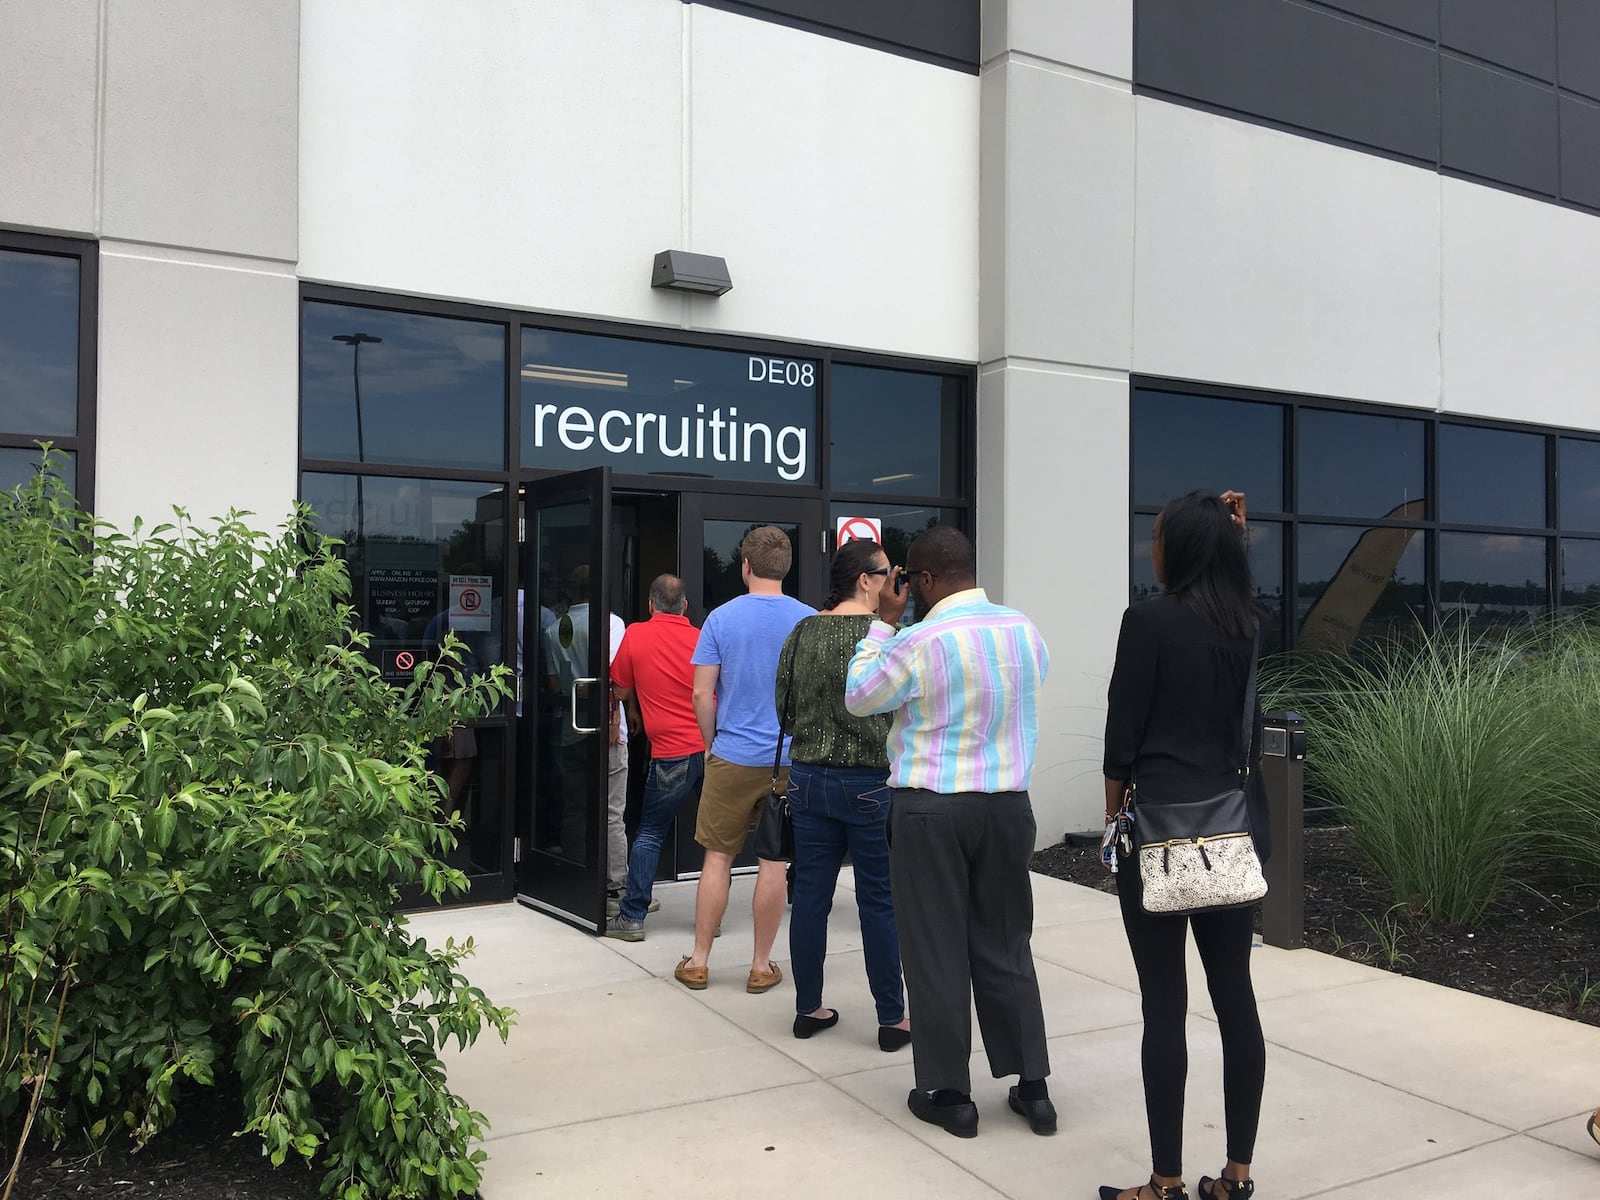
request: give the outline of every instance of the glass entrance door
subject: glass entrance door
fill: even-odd
[[[607,863],[607,769],[611,732],[609,662],[612,638],[609,605],[610,468],[597,468],[524,483],[522,492],[521,629],[520,771],[516,803],[522,849],[516,889],[525,901],[597,933],[604,928]]]
[[[758,526],[773,525],[789,534],[793,555],[792,566],[784,581],[784,591],[815,607],[827,594],[828,556],[824,546],[823,506],[818,500],[688,493],[683,499],[681,541],[684,558],[682,573],[691,621],[701,627],[708,612],[745,592],[738,549],[745,534]],[[680,809],[673,838],[674,863],[679,878],[699,874],[704,852],[694,839],[697,798]],[[735,867],[754,867],[756,860],[747,848],[735,861]]]

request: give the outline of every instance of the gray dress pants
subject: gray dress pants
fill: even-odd
[[[896,922],[911,1014],[916,1085],[919,1089],[970,1092],[971,1006],[974,1002],[992,1075],[1042,1079],[1049,1074],[1045,1027],[1031,948],[1033,900],[1028,868],[1037,829],[1027,792],[941,794],[918,789],[896,789],[889,817],[890,867]]]

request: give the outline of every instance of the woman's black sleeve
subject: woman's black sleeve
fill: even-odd
[[[1103,772],[1108,779],[1126,780],[1131,777],[1143,738],[1155,685],[1157,646],[1153,632],[1134,608],[1124,612],[1108,694],[1108,707],[1104,746]]]

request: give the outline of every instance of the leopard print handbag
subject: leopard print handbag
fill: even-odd
[[[1142,907],[1150,914],[1182,914],[1249,906],[1265,897],[1268,888],[1251,833],[1245,787],[1250,771],[1260,646],[1258,630],[1250,666],[1242,720],[1240,785],[1199,801],[1140,797],[1135,778],[1129,797],[1138,856]]]

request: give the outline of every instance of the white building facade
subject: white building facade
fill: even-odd
[[[892,552],[938,520],[972,532],[990,595],[1033,616],[1053,650],[1033,792],[1042,845],[1098,822],[1104,696],[1121,609],[1151,585],[1139,560],[1159,503],[1194,486],[1250,492],[1258,584],[1279,646],[1360,639],[1457,610],[1489,622],[1584,602],[1600,579],[1600,19],[1584,0],[1529,0],[1512,23],[1488,0],[1217,0],[777,0],[745,3],[666,0],[266,0],[0,0],[0,477],[15,483],[40,438],[68,450],[78,492],[107,520],[246,509],[274,525],[302,498],[344,539],[381,670],[401,671],[454,627],[483,662],[522,660],[523,702],[483,722],[467,786],[475,896],[516,894],[590,923],[603,886],[592,789],[601,759],[563,753],[585,721],[582,685],[544,694],[545,623],[595,593],[634,620],[653,573],[682,573],[698,612],[725,595],[730,546],[755,521],[792,529],[796,591],[818,601],[841,520],[876,519]],[[722,258],[733,286],[720,296],[650,286],[663,249]],[[671,871],[695,868],[683,837]]]

